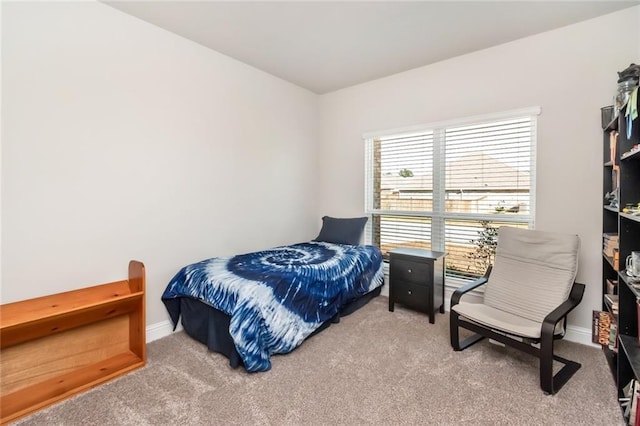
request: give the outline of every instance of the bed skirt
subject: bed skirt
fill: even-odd
[[[220,353],[228,357],[231,368],[236,368],[242,365],[242,360],[236,349],[232,338],[229,332],[230,316],[221,311],[193,298],[183,296],[180,301],[181,322],[186,333],[196,340],[206,345],[210,351]],[[317,334],[327,328],[333,323],[338,323],[341,317],[349,315],[362,307],[381,293],[381,286],[360,297],[344,307],[331,319],[325,322],[310,335],[307,339]]]

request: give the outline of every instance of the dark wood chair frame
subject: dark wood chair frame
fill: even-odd
[[[491,270],[490,266],[484,276],[479,279],[457,289],[452,296],[451,300],[450,321],[450,333],[451,345],[455,351],[461,351],[487,337],[537,357],[540,361],[540,385],[545,394],[554,395],[581,368],[581,364],[564,358],[554,354],[554,340],[563,338],[564,334],[554,334],[556,326],[560,321],[564,321],[564,330],[566,330],[567,315],[581,302],[586,285],[574,282],[568,299],[546,316],[543,320],[540,339],[532,339],[528,337],[510,334],[498,329],[492,329],[477,323],[468,321],[462,318],[453,309],[463,295],[487,283]],[[464,328],[476,333],[460,342],[459,337],[459,327]],[[553,371],[553,360],[563,363],[562,367],[554,376]]]

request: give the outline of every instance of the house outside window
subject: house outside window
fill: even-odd
[[[535,150],[538,107],[509,112],[364,135],[366,146],[366,187],[365,191],[366,212],[370,215],[365,238],[366,243],[379,246],[385,256],[389,250],[400,246],[447,252],[446,265],[447,284],[455,286],[482,275],[493,260],[497,228],[501,226],[533,228],[535,208]]]

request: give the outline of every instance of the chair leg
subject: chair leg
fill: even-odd
[[[577,371],[581,368],[581,364],[553,354],[553,349],[554,345],[553,328],[549,327],[546,331],[544,326],[541,338],[539,355],[540,361],[540,385],[544,393],[549,395],[553,395],[559,391]],[[553,361],[555,360],[565,365],[553,376]]]
[[[543,391],[547,394],[553,395],[555,393],[553,387],[553,336],[550,337],[543,335],[541,339],[540,346],[540,385]]]
[[[459,351],[463,350],[472,345],[485,338],[485,336],[479,334],[475,334],[467,338],[460,342],[459,337],[459,315],[455,311],[451,310],[450,313],[450,335],[451,345],[454,351]]]
[[[458,319],[458,315],[455,311],[451,310],[450,313],[450,339],[451,345],[455,352],[461,350],[459,342],[459,332]]]

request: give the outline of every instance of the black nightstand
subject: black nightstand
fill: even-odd
[[[439,309],[439,313],[444,313],[444,279],[445,253],[413,248],[398,248],[389,251],[389,311],[393,312],[395,301],[418,311],[429,313],[429,322],[433,324],[435,320],[435,311]]]

